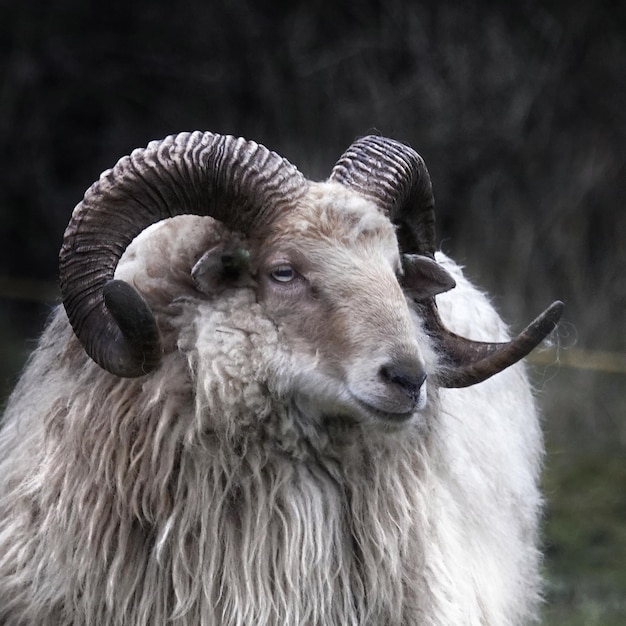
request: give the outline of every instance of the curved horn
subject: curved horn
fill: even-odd
[[[155,320],[147,304],[131,286],[121,281],[112,280],[118,262],[129,243],[150,224],[180,214],[209,215],[225,223],[231,228],[248,234],[257,224],[266,223],[300,197],[306,186],[306,180],[293,165],[261,145],[239,138],[208,133],[194,132],[169,136],[123,158],[88,189],[81,203],[77,205],[65,233],[60,255],[60,283],[63,302],[75,333],[89,356],[102,367],[119,376],[132,377],[143,375],[156,367],[161,359],[161,343]]]
[[[333,169],[330,178],[351,188],[374,201],[398,227],[398,240],[401,250],[407,254],[416,254],[434,258],[435,246],[435,225],[434,202],[430,177],[422,157],[410,147],[391,139],[375,136],[367,136],[356,141],[346,150]],[[504,343],[477,342],[459,336],[446,329],[438,314],[434,297],[415,302],[422,309],[426,327],[440,346],[445,367],[440,376],[441,384],[446,387],[463,387],[481,382],[522,359],[540,343],[555,328],[563,309],[563,303],[556,301],[512,341]]]
[[[440,346],[443,357],[442,369],[439,375],[441,385],[450,388],[466,387],[481,382],[502,371],[528,355],[536,347],[554,330],[561,316],[564,306],[562,302],[555,301],[517,336],[509,342],[495,343],[474,341],[462,337],[448,330],[439,317],[436,307],[429,304],[425,311],[426,324]]]
[[[398,240],[401,248],[404,252],[423,255],[434,259],[435,247],[435,224],[434,199],[430,177],[422,157],[410,147],[390,139],[377,136],[367,136],[354,142],[343,154],[331,172],[330,180],[342,183],[374,201],[398,227]]]

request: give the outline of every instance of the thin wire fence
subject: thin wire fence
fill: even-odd
[[[626,354],[621,353],[575,347],[556,347],[545,350],[539,350],[530,354],[527,359],[530,363],[544,365],[553,365],[584,370],[592,370],[601,372],[626,375]]]
[[[534,351],[528,358],[529,363],[541,365],[552,365],[583,370],[592,370],[606,373],[626,375],[626,354],[623,353],[577,347],[567,347],[556,345],[547,349]],[[12,277],[0,276],[0,299],[51,304],[60,301],[60,294],[58,286],[54,283],[49,281],[39,281],[31,279],[17,279]]]

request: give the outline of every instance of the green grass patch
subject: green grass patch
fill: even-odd
[[[621,455],[594,455],[558,457],[550,463],[544,477],[544,490],[547,500],[547,506],[544,533],[546,559],[545,563],[547,584],[544,624],[591,625],[613,626],[626,624],[626,458]]]

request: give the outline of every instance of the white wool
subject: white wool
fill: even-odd
[[[464,389],[429,390],[428,403],[408,426],[392,429],[334,419],[320,425],[288,392],[302,359],[288,345],[279,328],[265,316],[252,288],[231,289],[210,300],[179,287],[178,276],[149,273],[132,251],[119,273],[139,283],[146,293],[166,283],[173,292],[155,298],[155,311],[172,347],[160,367],[146,378],[123,380],[106,373],[88,359],[72,333],[62,308],[56,311],[7,406],[0,438],[0,623],[10,625],[230,625],[514,626],[533,619],[538,600],[537,526],[540,504],[537,480],[543,444],[524,366],[517,365],[480,384]],[[507,330],[485,296],[468,283],[454,262],[441,255],[438,260],[454,275],[458,287],[437,298],[442,318],[451,329],[478,339],[505,339]],[[436,358],[415,314],[415,329],[431,374]],[[170,237],[167,228],[151,232]],[[180,261],[191,268],[193,258]]]

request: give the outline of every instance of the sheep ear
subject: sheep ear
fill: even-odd
[[[250,265],[250,255],[248,250],[240,246],[230,247],[223,244],[218,244],[204,253],[191,270],[191,276],[198,290],[208,295],[213,295],[222,291],[227,285],[240,284],[242,279]]]
[[[400,282],[405,292],[416,301],[428,300],[434,296],[454,288],[456,284],[454,279],[444,268],[431,258],[422,255],[404,254],[402,258],[403,276]]]

